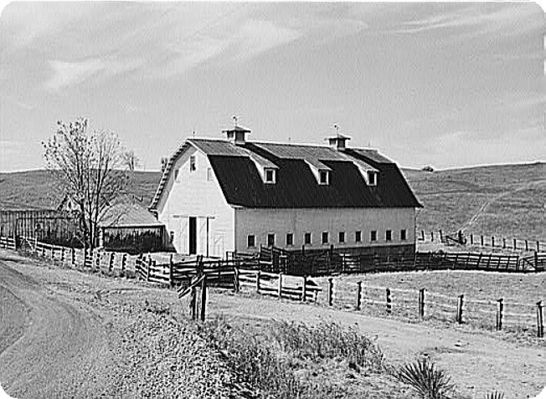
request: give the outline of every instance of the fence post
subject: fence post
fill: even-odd
[[[71,249],[71,265],[74,266],[75,266],[75,249],[73,246]]]
[[[444,242],[444,239],[442,230],[439,230],[440,242]]]
[[[474,234],[470,234],[470,240],[472,246],[474,244],[473,235]]]
[[[192,320],[196,320],[197,316],[197,310],[196,312],[197,302],[197,291],[196,287],[192,287],[191,290],[190,304],[190,308],[191,316]]]
[[[45,257],[45,248],[42,244],[42,252],[41,256],[44,257]]]
[[[462,294],[458,296],[457,304],[456,317],[456,321],[460,324],[464,323],[463,322],[463,311],[464,299],[464,295]]]
[[[386,288],[386,312],[390,314],[392,310],[391,297],[391,292],[389,288]]]
[[[307,291],[307,276],[303,276],[303,280],[302,293],[301,301],[304,302],[306,301]]]
[[[65,261],[65,249],[63,246],[61,249],[61,262],[64,263]]]
[[[151,256],[149,253],[148,255],[147,267],[146,272],[146,281],[149,281],[150,274],[150,270],[152,262]]]
[[[491,237],[492,241],[492,247],[495,247],[495,237],[493,236]]]
[[[239,282],[239,271],[238,267],[234,267],[234,292],[237,293],[238,293],[240,289]]]
[[[332,306],[333,304],[333,278],[329,276],[328,281],[327,298],[328,306]]]
[[[536,250],[534,253],[534,257],[535,271],[539,270],[538,269],[538,253]]]
[[[484,246],[484,239],[483,235],[480,235],[480,241],[481,239],[480,243],[481,241],[481,246]]]
[[[127,253],[123,253],[121,263],[121,273],[124,277],[125,275],[126,266],[127,258]]]
[[[540,252],[540,243],[537,239],[536,244],[536,252]]]
[[[517,241],[514,237],[513,242],[513,249],[516,250],[517,248]]]
[[[503,236],[502,241],[503,239],[503,249],[507,248],[506,247],[506,240]]]
[[[113,268],[114,260],[114,252],[112,252],[110,253],[109,262],[108,271],[111,272],[112,272]]]
[[[279,273],[278,290],[278,298],[281,299],[282,295],[282,281],[283,273]]]
[[[355,310],[359,311],[361,310],[361,304],[362,286],[362,281],[358,281],[360,282],[357,282],[357,294]]]
[[[207,287],[207,278],[206,274],[205,274],[201,283],[201,304],[200,315],[200,319],[203,323],[205,321],[206,311],[206,307]]]
[[[433,243],[434,239],[434,234],[431,230],[431,240]]]
[[[259,293],[260,291],[260,279],[261,273],[259,269],[256,273],[256,292]]]
[[[538,301],[537,304],[537,337],[542,338],[544,337],[544,332],[543,311],[543,305],[542,301]]]
[[[496,321],[496,330],[499,331],[502,329],[503,317],[504,306],[503,302],[503,298],[501,298],[497,300],[497,304]]]
[[[425,289],[423,288],[419,290],[418,302],[418,309],[419,317],[420,319],[424,319],[425,303]]]
[[[425,235],[424,230],[421,230],[422,241],[425,241]]]

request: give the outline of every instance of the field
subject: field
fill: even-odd
[[[503,236],[509,238],[514,238],[546,241],[546,163],[499,165],[435,171],[434,173],[407,169],[403,170],[412,188],[424,206],[417,214],[417,230],[454,232],[461,228],[470,233]],[[13,209],[21,206],[38,207],[56,207],[62,198],[61,194],[52,190],[55,185],[46,171],[38,170],[24,172],[0,173],[0,209]],[[159,172],[136,172],[128,192],[142,200],[143,205],[149,205],[161,176]]]
[[[503,236],[513,238],[546,240],[546,163],[541,163],[527,164],[488,166],[436,171],[432,173],[415,170],[404,170],[405,175],[424,208],[418,211],[417,222],[417,230],[455,232],[460,229],[472,233]]]
[[[208,323],[203,327],[189,323],[187,299],[179,300],[174,290],[156,288],[146,283],[79,272],[0,250],[0,295],[2,299],[0,336],[7,338],[0,350],[0,362],[10,366],[0,369],[2,386],[16,397],[137,397],[265,397],[263,391],[261,396],[245,396],[244,392],[261,392],[269,384],[269,398],[292,398],[297,391],[301,398],[414,398],[414,392],[394,377],[393,370],[419,357],[426,356],[447,372],[457,387],[455,398],[466,399],[482,397],[494,389],[505,392],[507,398],[524,398],[539,392],[546,378],[546,361],[543,342],[529,339],[515,340],[510,334],[431,323],[408,323],[395,317],[379,317],[361,312],[274,299],[247,293],[238,295],[228,290],[211,289],[207,306]],[[403,274],[367,276],[373,283],[412,287],[428,282],[446,290],[460,283],[462,276],[456,273],[442,272],[434,276],[423,275],[413,279]],[[545,281],[524,276],[515,287],[501,274],[495,282],[506,285],[512,295],[522,292],[536,292]],[[487,282],[492,274],[469,273],[464,283],[477,287]],[[311,340],[324,343],[319,353],[306,343]],[[484,287],[483,295],[495,294],[494,290]],[[359,338],[348,332],[349,327],[358,333]],[[241,375],[257,377],[241,381]],[[247,371],[240,373],[246,363]]]

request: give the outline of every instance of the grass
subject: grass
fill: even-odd
[[[401,367],[398,376],[401,381],[413,387],[421,399],[447,399],[454,392],[455,387],[445,370],[439,369],[427,358],[421,358],[413,363],[407,364]]]
[[[546,192],[546,163],[534,163],[532,164],[500,165],[436,171],[432,173],[413,170],[403,170],[410,184],[424,206],[418,213],[417,222],[417,229],[428,231],[441,229],[447,232],[454,232],[462,226],[484,205],[490,202],[476,222],[466,230],[470,233],[497,235],[513,238],[530,239],[546,239],[546,219],[544,215]]]

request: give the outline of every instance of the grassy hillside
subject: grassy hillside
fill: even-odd
[[[527,164],[488,166],[430,172],[411,170],[403,170],[412,188],[425,208],[418,212],[417,222],[418,228],[428,231],[440,229],[453,232],[459,229],[469,232],[520,238],[546,239],[546,163]]]
[[[546,163],[535,163],[533,164],[501,165],[437,171],[431,173],[418,170],[403,170],[412,188],[425,208],[418,211],[417,224],[419,230],[443,230],[447,232],[453,232],[459,229],[469,232],[526,239],[546,240]],[[55,183],[46,170],[9,173],[0,173],[0,209],[57,207],[63,196],[55,188]],[[129,192],[142,199],[143,205],[148,205],[154,194],[161,176],[159,172],[136,172]]]
[[[64,195],[56,187],[55,181],[48,171],[42,170],[36,170],[32,171],[7,173],[0,173],[0,209],[15,209],[52,208],[56,208],[62,200]],[[127,191],[142,200],[143,205],[149,205],[156,190],[161,176],[160,172],[135,172],[134,177]]]

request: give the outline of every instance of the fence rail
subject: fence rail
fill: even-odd
[[[418,242],[440,242],[446,244],[459,244],[485,247],[501,249],[512,251],[528,252],[533,251],[540,252],[546,250],[546,242],[538,240],[530,239],[511,238],[480,234],[468,233],[464,234],[454,233],[454,234],[443,232],[442,230],[426,232],[422,229],[417,236]]]

